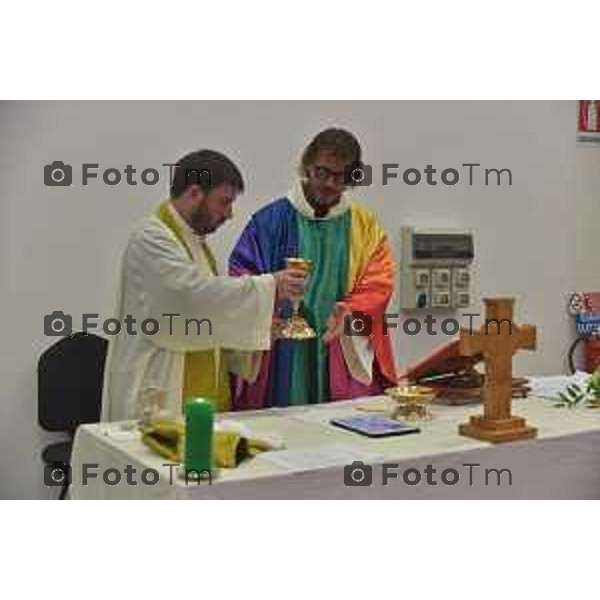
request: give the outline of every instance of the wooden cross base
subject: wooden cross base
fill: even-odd
[[[496,443],[516,441],[520,440],[533,438],[537,436],[537,429],[526,424],[526,420],[520,417],[512,416],[506,419],[489,419],[480,415],[471,417],[469,423],[459,425],[459,434],[485,441]]]

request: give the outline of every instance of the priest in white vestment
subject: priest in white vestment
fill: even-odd
[[[171,198],[165,202],[132,233],[123,258],[116,313],[121,325],[121,332],[110,340],[104,379],[102,419],[111,421],[140,418],[139,400],[145,391],[153,389],[164,390],[166,409],[173,416],[181,414],[185,397],[203,396],[212,399],[217,410],[228,410],[230,406],[228,369],[235,371],[234,362],[226,364],[231,351],[268,350],[271,344],[271,331],[275,299],[296,299],[301,295],[305,282],[305,273],[288,269],[271,274],[237,277],[219,275],[214,257],[205,238],[232,217],[232,204],[244,187],[241,174],[231,160],[216,151],[202,150],[185,156],[178,162],[171,188]],[[237,360],[238,368],[256,370],[247,360]]]

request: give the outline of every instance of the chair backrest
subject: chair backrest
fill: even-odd
[[[104,367],[108,345],[108,340],[93,334],[75,333],[70,336],[62,338],[46,350],[38,360],[38,422],[43,429],[54,431],[66,431],[73,433],[79,424],[96,422],[100,421]]]

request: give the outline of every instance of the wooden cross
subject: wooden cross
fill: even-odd
[[[505,442],[536,437],[537,430],[527,425],[525,419],[511,415],[512,389],[512,357],[520,349],[536,350],[536,328],[532,325],[517,326],[513,321],[513,298],[484,298],[486,317],[485,324],[476,332],[464,329],[460,333],[460,355],[470,356],[480,353],[484,355],[485,375],[483,395],[484,405],[484,414],[472,417],[468,423],[459,425],[459,434],[482,440],[494,442]]]

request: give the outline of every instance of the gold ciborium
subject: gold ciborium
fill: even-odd
[[[304,340],[311,339],[316,337],[316,332],[299,313],[300,304],[302,300],[301,298],[293,303],[293,312],[290,318],[284,321],[279,332],[279,337],[284,339],[299,340]],[[309,259],[286,257],[286,267],[304,271],[308,273],[313,262]]]
[[[394,387],[385,390],[385,394],[392,398],[396,403],[392,416],[393,419],[416,420],[427,420],[432,418],[428,405],[436,397],[436,391],[428,387],[410,385],[412,386]]]

